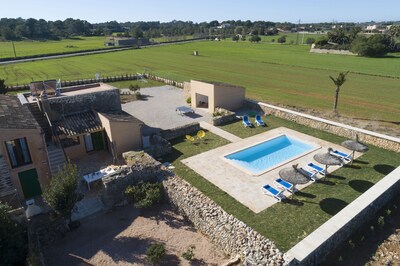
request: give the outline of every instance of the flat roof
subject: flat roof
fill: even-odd
[[[51,96],[50,95],[49,100],[63,97],[79,95],[88,94],[92,93],[116,90],[117,88],[105,83],[97,83],[95,84],[90,84],[65,87],[60,90],[60,95],[58,96]],[[37,97],[33,97],[29,94],[24,94],[25,97],[29,103],[36,102],[37,102]]]
[[[237,88],[241,88],[245,89],[244,87],[236,85],[226,83],[222,82],[215,81],[199,80],[194,80],[192,81],[197,81],[211,84],[219,86],[233,87]]]

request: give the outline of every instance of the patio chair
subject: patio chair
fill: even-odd
[[[252,123],[250,123],[248,116],[243,116],[243,121],[242,121],[244,126],[247,127],[252,127],[253,126]]]
[[[312,171],[314,172],[312,172],[305,169],[301,167],[299,168],[303,173],[307,174],[310,180],[310,182],[315,182],[316,180],[315,175],[316,177],[317,172]]]
[[[273,187],[268,184],[262,187],[262,190],[264,194],[274,197],[278,202],[281,202],[282,198],[284,197],[283,192],[282,190],[277,189]]]
[[[331,154],[339,158],[343,161],[344,164],[346,164],[352,161],[352,159],[351,154],[347,154],[343,152],[341,152],[337,150],[333,150],[332,152],[331,150]]]
[[[258,126],[265,126],[265,124],[261,118],[261,116],[260,115],[256,115],[255,118],[255,122],[257,125]]]
[[[286,190],[292,193],[294,192],[293,189],[293,184],[290,183],[285,181],[280,178],[274,181],[276,185],[280,188],[284,190]]]
[[[325,177],[326,172],[325,174],[325,169],[320,166],[315,164],[311,162],[312,163],[310,163],[306,166],[311,170],[321,174],[322,175],[324,175]]]

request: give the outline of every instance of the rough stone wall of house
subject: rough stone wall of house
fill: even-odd
[[[198,123],[192,123],[184,126],[171,129],[163,131],[160,133],[163,138],[167,140],[171,140],[189,134],[189,135],[194,133],[200,130],[200,124]]]
[[[392,141],[391,140],[368,134],[349,128],[341,126],[331,124],[321,121],[316,120],[299,115],[286,111],[263,105],[259,104],[255,101],[247,100],[246,103],[247,107],[257,110],[260,110],[267,114],[271,114],[277,117],[296,122],[296,123],[304,125],[340,136],[348,138],[354,138],[357,133],[360,141],[382,148],[393,151],[400,152],[400,142]]]
[[[117,111],[121,110],[120,97],[118,89],[113,89],[115,90],[102,91],[86,94],[62,97],[56,97],[48,99],[52,111],[58,114],[68,114],[75,113],[79,111],[88,111],[92,109],[101,112],[113,111]]]

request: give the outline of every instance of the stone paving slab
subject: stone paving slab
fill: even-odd
[[[204,121],[200,121],[200,127],[209,131],[231,142],[237,142],[242,140],[242,138],[237,137],[237,136],[230,133],[217,127],[210,124]]]
[[[204,109],[200,108],[194,108],[195,114],[179,115],[176,111],[176,107],[183,106],[189,106],[183,96],[183,90],[172,86],[162,86],[160,87],[141,88],[140,92],[145,98],[145,100],[139,100],[127,103],[122,105],[122,109],[128,113],[144,122],[148,126],[156,130],[165,130],[186,125],[194,122],[207,121],[211,118],[211,114]]]
[[[218,148],[199,154],[183,160],[182,163],[189,167],[206,179],[211,182],[256,213],[260,212],[278,202],[273,198],[263,194],[261,187],[266,184],[274,185],[274,181],[279,177],[279,172],[281,169],[298,163],[300,167],[304,167],[310,162],[314,162],[313,157],[316,153],[326,152],[328,146],[350,154],[350,151],[341,146],[283,127],[280,127]],[[253,175],[240,169],[229,162],[224,156],[228,154],[253,145],[282,134],[285,134],[318,146],[319,148],[297,159],[290,161],[283,165],[258,176]],[[341,166],[330,166],[327,171],[332,172]],[[299,190],[313,183],[308,184],[295,186]],[[285,196],[290,196],[289,192],[285,192]],[[356,158],[360,156],[360,153],[356,153]],[[322,178],[322,176],[317,177]]]

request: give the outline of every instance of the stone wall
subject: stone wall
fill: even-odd
[[[197,123],[192,123],[184,126],[175,128],[173,129],[165,130],[160,133],[163,138],[167,140],[171,140],[189,134],[189,135],[194,133],[200,130],[200,124],[196,122]]]
[[[172,152],[172,148],[170,142],[158,135],[153,135],[150,140],[150,146],[146,148],[145,147],[145,152],[151,155],[152,157],[157,158],[161,157]]]
[[[400,139],[366,130],[350,126],[340,123],[320,118],[283,108],[264,103],[260,103],[250,100],[246,100],[247,107],[253,109],[288,120],[313,128],[331,133],[340,136],[352,139],[354,139],[357,133],[360,141],[369,144],[389,150],[400,152]]]
[[[217,108],[215,113],[218,112],[222,115],[214,116],[211,119],[211,121],[212,125],[217,126],[223,125],[236,120],[238,119],[235,113],[225,109],[221,108]]]
[[[273,242],[258,233],[236,218],[226,212],[218,205],[198,190],[177,176],[170,176],[163,181],[164,188],[170,203],[185,217],[193,224],[195,228],[207,237],[227,254],[232,255],[240,255],[245,265],[283,265],[283,254],[278,250]]]
[[[348,50],[344,50],[326,49],[312,48],[311,47],[310,52],[314,53],[325,54],[329,54],[346,55],[358,55],[353,53]]]
[[[157,181],[162,178],[161,175],[161,163],[156,160],[146,153],[142,152],[127,152],[122,154],[129,168],[129,173],[121,175],[113,179],[110,179],[105,182],[103,182],[105,187],[103,192],[101,196],[102,201],[106,209],[110,209],[117,205],[125,200],[124,192],[126,188],[130,185],[137,185],[140,181],[149,182]]]

